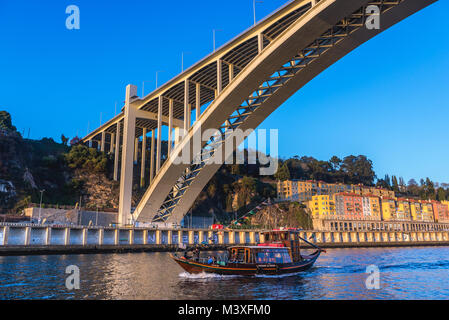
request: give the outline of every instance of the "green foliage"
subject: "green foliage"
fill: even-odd
[[[284,163],[278,170],[275,175],[275,178],[282,181],[289,180],[291,177],[289,169],[287,165],[287,163]]]
[[[12,211],[16,213],[21,213],[24,209],[28,207],[31,202],[31,196],[26,196],[24,197],[16,203]]]
[[[97,173],[106,173],[108,164],[108,157],[104,153],[100,152],[96,149],[87,147],[83,145],[76,145],[71,148],[70,152],[65,155],[65,159],[69,167],[73,169],[82,169]]]
[[[294,179],[305,180],[320,180],[331,183],[339,183],[373,185],[376,177],[373,167],[372,161],[363,155],[355,156],[351,155],[346,157],[342,160],[334,155],[329,161],[318,160],[312,157],[305,157],[299,158],[298,156],[285,160],[275,175],[275,179],[282,180]]]
[[[311,217],[310,217],[305,208],[302,204],[296,203],[293,206],[293,211],[296,219],[298,223],[301,228],[307,230],[311,230],[313,229],[313,225]]]
[[[0,130],[2,130],[8,132],[16,132],[16,126],[15,128],[12,124],[12,119],[10,114],[6,111],[0,111]]]
[[[69,138],[64,136],[64,134],[61,135],[61,140],[63,145],[67,145]]]

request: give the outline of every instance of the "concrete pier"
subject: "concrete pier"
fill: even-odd
[[[0,224],[0,255],[55,254],[74,253],[128,252],[139,251],[175,251],[181,243],[189,247],[204,245],[213,251],[235,245],[254,245],[264,240],[260,230],[220,230],[198,229],[168,229],[124,228],[114,228],[71,226],[45,226],[26,224]],[[449,231],[397,232],[398,231],[378,232],[365,231],[341,232],[303,231],[301,236],[324,248],[378,247],[401,246],[449,246]]]

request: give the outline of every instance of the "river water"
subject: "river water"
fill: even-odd
[[[248,277],[190,276],[171,260],[167,253],[104,254],[90,255],[29,256],[0,257],[0,299],[212,299],[216,300],[235,299],[376,299],[449,299],[449,247],[407,247],[402,248],[330,249],[320,257],[312,269],[295,275],[278,277]],[[68,265],[77,265],[80,271],[80,290],[67,290],[65,283],[68,276],[65,272]],[[369,265],[376,265],[379,269],[380,289],[366,289],[366,279],[370,276],[366,272]]]

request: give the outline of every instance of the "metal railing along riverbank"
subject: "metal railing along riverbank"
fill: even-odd
[[[132,251],[168,251],[175,250],[181,244],[188,246],[205,245],[212,249],[221,249],[234,245],[249,245],[265,242],[260,230],[225,230],[189,229],[112,228],[102,227],[69,226],[57,225],[50,226],[27,224],[6,223],[0,225],[0,255],[17,254],[86,253]],[[301,236],[325,248],[397,246],[449,245],[449,232],[445,231],[413,232],[372,231],[340,231],[336,232],[316,231],[302,231]]]

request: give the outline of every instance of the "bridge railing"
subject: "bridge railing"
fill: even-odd
[[[117,246],[141,246],[170,247],[204,245],[217,245],[221,246],[236,245],[253,245],[264,242],[262,230],[219,230],[197,229],[156,229],[134,228],[115,228],[68,226],[51,226],[15,224],[0,224],[0,247],[35,246],[45,247],[64,246],[84,246],[88,247]],[[449,243],[449,231],[419,231],[413,232],[383,231],[302,231],[301,236],[316,244],[330,246],[387,245],[428,244]]]

